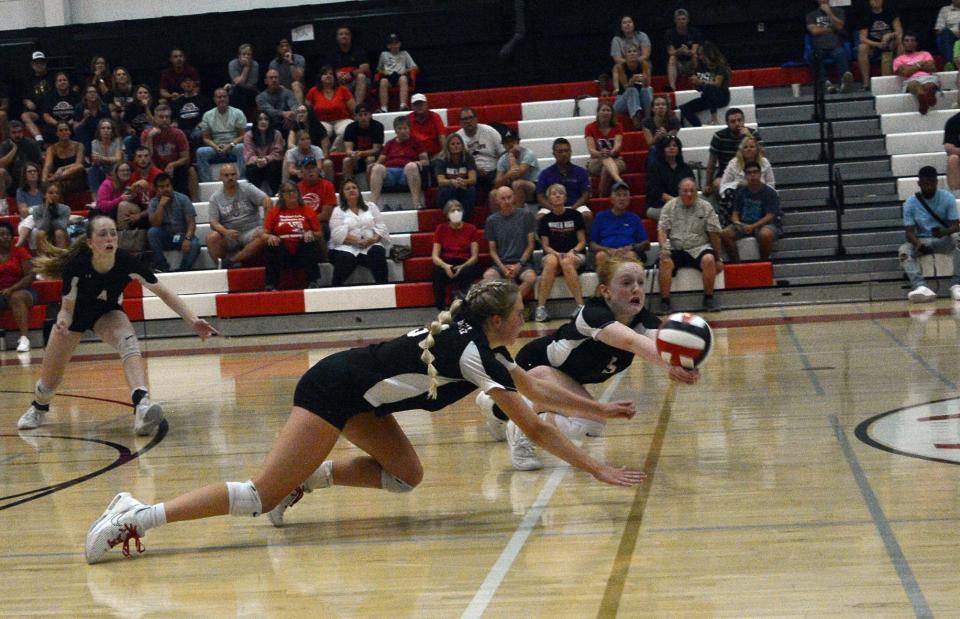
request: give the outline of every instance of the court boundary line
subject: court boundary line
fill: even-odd
[[[492,567],[465,610],[461,615],[461,619],[477,619],[483,615],[524,546],[560,483],[572,467],[564,461],[560,466],[551,473],[534,503],[527,511],[518,527]],[[606,403],[622,382],[623,372],[616,375],[597,401]],[[512,474],[519,474],[516,470]]]

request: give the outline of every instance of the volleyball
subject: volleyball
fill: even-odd
[[[689,369],[695,369],[707,360],[712,348],[712,331],[708,323],[702,317],[689,313],[673,313],[661,325],[656,334],[656,348],[662,359],[672,365],[679,366]]]

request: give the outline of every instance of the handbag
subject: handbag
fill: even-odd
[[[413,250],[408,246],[395,244],[390,246],[389,257],[393,262],[401,263],[411,256]]]

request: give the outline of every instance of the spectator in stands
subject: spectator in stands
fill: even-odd
[[[429,158],[425,149],[417,139],[411,136],[410,123],[407,116],[399,116],[394,119],[393,125],[396,137],[386,143],[376,163],[371,168],[369,173],[371,194],[371,198],[374,203],[380,203],[381,192],[384,188],[407,187],[410,192],[414,208],[423,209],[421,173],[429,168]]]
[[[697,113],[708,109],[711,115],[710,124],[719,124],[717,113],[718,109],[727,106],[730,101],[729,83],[731,76],[731,71],[726,59],[716,46],[707,40],[700,47],[698,64],[699,68],[698,73],[689,78],[689,83],[701,93],[699,97],[683,104],[680,108],[683,119],[692,126],[702,126]]]
[[[746,137],[741,140],[736,156],[730,160],[721,178],[720,193],[722,197],[732,194],[736,189],[748,185],[745,173],[747,163],[757,163],[761,168],[762,174],[761,179],[764,184],[776,190],[775,176],[772,166],[766,156],[762,145],[754,137]]]
[[[133,252],[143,251],[146,241],[146,232],[150,226],[148,206],[156,192],[155,181],[163,171],[153,165],[148,148],[142,147],[137,149],[133,161],[133,172],[130,178],[129,193],[117,206],[117,225],[119,237],[119,247]]]
[[[13,120],[8,123],[8,138],[0,144],[0,170],[6,170],[5,183],[7,195],[15,192],[15,185],[11,180],[20,178],[26,163],[31,162],[39,166],[44,158],[39,145],[35,140],[24,135],[24,126],[20,121]]]
[[[840,92],[848,93],[852,90],[853,75],[849,70],[849,63],[844,43],[845,14],[843,9],[838,7],[832,7],[829,0],[814,0],[818,8],[808,13],[806,17],[806,26],[812,40],[813,54],[813,66],[815,74],[815,80],[819,83],[823,83],[828,92],[836,92],[835,88],[827,79],[825,63],[826,59],[832,59],[841,78],[842,85]]]
[[[305,205],[315,210],[324,233],[320,240],[321,257],[326,255],[325,238],[329,237],[329,224],[333,210],[337,203],[336,190],[333,183],[321,176],[317,162],[308,158],[303,167],[303,178],[297,185]]]
[[[266,243],[263,233],[263,221],[261,210],[266,213],[274,206],[271,199],[255,185],[251,183],[239,184],[237,166],[228,163],[220,167],[221,188],[211,196],[209,203],[209,219],[211,231],[206,235],[206,243],[210,257],[223,268],[232,268],[241,266],[246,262],[260,255]]]
[[[738,108],[728,108],[725,115],[727,127],[716,132],[711,140],[705,183],[703,192],[706,197],[715,192],[719,192],[722,175],[731,159],[737,154],[740,144],[745,137],[753,137],[760,143],[762,142],[759,132],[745,125],[743,111]]]
[[[675,136],[664,138],[658,145],[659,154],[653,166],[648,170],[646,182],[646,217],[653,220],[658,220],[663,205],[678,196],[680,181],[685,178],[696,179],[692,169],[685,163],[682,152],[682,144],[679,138]]]
[[[716,275],[723,270],[723,263],[720,257],[721,242],[720,238],[721,226],[716,213],[710,203],[698,197],[696,182],[692,179],[683,179],[680,184],[680,195],[663,206],[658,225],[658,233],[660,248],[660,288],[661,292],[660,311],[668,314],[672,309],[670,295],[672,280],[678,268],[690,267],[701,270],[704,294],[703,309],[714,312],[719,307],[713,295]]]
[[[97,131],[97,137],[91,144],[91,164],[87,171],[87,180],[89,189],[96,199],[100,186],[109,175],[111,171],[117,163],[123,160],[123,153],[122,142],[119,137],[116,127],[111,119],[105,118],[99,121]]]
[[[303,270],[307,279],[307,288],[319,288],[319,240],[322,235],[320,224],[314,210],[306,206],[295,184],[289,180],[281,184],[277,206],[268,210],[264,220],[263,238],[266,245],[266,291],[274,291],[278,289],[282,269],[293,266]]]
[[[31,345],[28,335],[29,329],[30,308],[37,302],[37,295],[31,286],[34,276],[31,266],[32,255],[26,249],[13,245],[13,227],[3,220],[0,224],[0,311],[10,310],[20,335],[16,348],[17,352],[29,352]]]
[[[346,128],[353,120],[354,110],[356,103],[353,96],[346,87],[337,84],[333,67],[326,65],[319,70],[316,85],[310,88],[306,95],[306,102],[312,106],[316,118],[323,124],[324,128],[333,141],[329,151],[342,151],[343,134]]]
[[[173,48],[170,53],[168,67],[161,71],[160,80],[160,97],[167,100],[168,104],[181,97],[183,94],[181,87],[183,76],[190,75],[195,81],[200,82],[200,77],[198,71],[186,62],[186,56],[184,51],[179,48]]]
[[[242,111],[229,105],[228,95],[222,87],[214,91],[215,107],[204,114],[201,124],[205,146],[198,148],[196,155],[199,180],[204,183],[212,181],[210,169],[211,163],[236,162],[240,176],[244,178],[243,142],[246,131],[246,117]]]
[[[446,307],[446,290],[451,284],[457,287],[457,295],[464,296],[474,280],[479,276],[479,233],[476,227],[465,222],[464,207],[456,200],[448,200],[442,208],[447,221],[438,225],[434,233],[432,251],[432,282],[436,309],[441,310]]]
[[[259,189],[265,181],[268,186],[267,192],[272,195],[280,186],[282,175],[282,169],[285,152],[285,146],[282,134],[274,128],[270,117],[266,112],[262,111],[257,114],[255,125],[244,135],[244,158],[247,181]]]
[[[125,132],[124,145],[125,155],[131,160],[140,144],[140,137],[144,131],[154,124],[153,114],[156,104],[149,89],[146,85],[141,84],[134,90],[134,99],[127,104],[123,111],[122,116]]]
[[[330,244],[330,259],[334,266],[333,286],[342,286],[358,265],[368,267],[376,284],[385,284],[388,280],[385,245],[390,242],[390,234],[376,203],[363,201],[359,187],[354,181],[344,180],[340,187],[340,207],[334,209],[330,222],[331,235]]]
[[[334,68],[338,84],[345,86],[350,89],[357,103],[366,103],[371,75],[368,55],[364,50],[353,44],[353,34],[351,28],[346,25],[339,25],[336,31],[336,45],[327,63]]]
[[[140,139],[142,145],[150,151],[153,164],[171,176],[176,191],[183,194],[189,194],[189,188],[190,150],[187,138],[183,131],[172,125],[172,111],[169,105],[161,104],[154,109],[154,125],[143,132]]]
[[[465,219],[470,220],[476,201],[476,164],[472,156],[466,151],[463,139],[459,134],[454,133],[447,137],[444,150],[432,163],[439,188],[436,199],[438,205],[446,205],[449,200],[456,200],[461,206]]]
[[[151,199],[154,197],[156,189],[155,185],[156,179],[163,171],[155,166],[152,161],[149,149],[145,147],[139,147],[136,152],[133,159],[133,171],[131,183],[135,190],[141,194],[137,199],[145,209]]]
[[[614,185],[611,192],[611,208],[598,213],[589,233],[589,248],[594,257],[595,267],[599,271],[608,258],[621,257],[627,259],[645,261],[645,253],[651,245],[640,216],[628,210],[631,199],[629,186],[622,182]]]
[[[680,120],[670,111],[670,98],[663,96],[658,96],[653,99],[651,115],[643,121],[642,127],[643,133],[648,149],[646,161],[646,168],[648,173],[656,161],[658,154],[658,142],[670,136],[676,136],[681,128]]]
[[[496,168],[498,160],[504,153],[500,133],[490,125],[479,123],[475,110],[469,107],[460,109],[459,120],[461,127],[457,132],[464,140],[467,150],[473,157],[477,166],[477,184],[478,192],[488,192],[493,188],[497,174]]]
[[[950,289],[951,297],[956,301],[960,301],[960,247],[956,242],[956,236],[960,229],[960,218],[956,204],[956,199],[950,192],[938,189],[937,170],[931,166],[923,166],[918,173],[919,192],[909,198],[903,205],[903,218],[905,229],[906,241],[899,249],[899,260],[912,288],[907,298],[911,302],[927,302],[936,300],[936,294],[927,286],[918,260],[922,255],[940,253],[952,255],[953,271]]]
[[[122,160],[112,166],[111,172],[99,186],[94,208],[90,208],[89,219],[101,214],[117,221],[121,203],[131,203],[134,199],[134,191],[131,187],[132,167],[130,163]],[[134,204],[135,215],[139,216],[140,208]],[[127,209],[128,214],[133,209]]]
[[[956,68],[950,60],[954,57],[954,46],[960,36],[960,0],[952,0],[951,3],[941,8],[936,19],[934,30],[936,34],[937,49],[946,62],[944,70],[952,70]]]
[[[276,69],[280,77],[280,83],[285,87],[292,90],[298,102],[303,103],[306,90],[304,86],[304,77],[306,62],[302,55],[293,53],[289,40],[284,38],[279,41],[276,50],[276,57],[268,64],[268,69]]]
[[[542,267],[534,319],[539,322],[546,322],[550,317],[546,305],[553,287],[557,274],[561,273],[577,306],[576,312],[582,307],[584,302],[579,280],[579,271],[585,261],[586,236],[584,222],[579,212],[565,205],[568,200],[567,191],[562,183],[554,183],[547,188],[547,200],[550,207],[549,212],[543,215],[538,222],[538,234],[542,249]]]
[[[538,161],[533,152],[521,146],[518,135],[512,130],[507,130],[502,137],[502,144],[504,151],[497,163],[497,174],[494,184],[495,188],[491,193],[489,201],[491,212],[496,212],[502,202],[498,195],[503,196],[498,190],[503,187],[511,187],[510,194],[514,201],[516,206],[522,206],[525,202],[536,202],[536,183],[540,174]]]
[[[947,120],[944,130],[943,145],[948,158],[947,163],[947,182],[949,190],[953,192],[956,197],[960,198],[960,113],[957,113]]]
[[[254,105],[258,96],[259,72],[259,64],[253,57],[253,47],[248,43],[243,43],[238,48],[238,55],[228,63],[228,72],[230,80],[230,105],[239,109],[246,111]]]
[[[614,103],[614,109],[619,114],[626,114],[632,119],[635,129],[641,129],[643,120],[647,115],[650,109],[653,95],[653,91],[648,78],[643,72],[643,66],[640,60],[639,49],[631,44],[626,51],[626,59],[624,63],[616,65],[614,72],[614,87],[618,94]]]
[[[902,44],[902,54],[896,57],[893,62],[893,71],[903,79],[903,91],[911,94],[917,99],[919,112],[925,115],[929,109],[937,104],[937,93],[939,89],[939,78],[935,75],[936,65],[929,52],[918,50],[918,41],[916,33],[909,30],[903,33]]]
[[[187,136],[192,152],[196,150],[202,143],[202,129],[200,125],[203,117],[213,106],[212,102],[204,95],[200,94],[200,84],[190,75],[185,75],[181,84],[182,96],[175,100],[171,106],[173,117],[173,124]]]
[[[32,208],[30,215],[32,219],[34,240],[32,244],[41,252],[45,252],[47,243],[52,239],[55,246],[61,248],[66,248],[69,244],[67,229],[71,215],[69,206],[62,203],[63,193],[58,182],[52,181],[45,184],[44,199],[40,205]]]
[[[623,131],[615,115],[612,104],[606,101],[599,101],[597,111],[596,120],[585,127],[585,139],[590,158],[588,164],[589,173],[593,176],[599,176],[599,195],[607,196],[613,183],[622,182],[621,174],[626,171],[626,164],[620,156],[623,139]]]
[[[172,177],[168,173],[164,172],[156,176],[155,183],[156,194],[150,202],[148,208],[150,227],[147,234],[152,254],[152,267],[155,272],[169,272],[171,268],[164,254],[165,250],[180,250],[182,257],[177,271],[190,271],[200,253],[200,242],[195,235],[196,225],[196,212],[192,202],[188,196],[174,190]]]
[[[310,159],[322,164],[324,171],[329,167],[331,178],[333,174],[332,162],[324,159],[322,150],[312,142],[308,131],[302,130],[297,133],[297,146],[286,151],[284,158],[284,180],[291,180],[296,184],[303,176],[303,166]]]
[[[94,55],[91,60],[89,72],[85,82],[87,86],[95,86],[99,96],[105,101],[109,101],[113,86],[113,80],[109,66],[105,57],[101,55]]]
[[[510,186],[501,186],[493,191],[492,201],[496,201],[497,210],[487,218],[483,233],[488,243],[490,257],[493,265],[484,272],[483,280],[503,279],[519,284],[521,298],[525,297],[531,292],[536,281],[536,273],[531,263],[535,240],[535,225],[534,216],[526,209],[518,208]]]
[[[32,55],[31,66],[32,74],[27,83],[22,102],[23,109],[21,119],[30,136],[37,140],[43,140],[39,126],[43,124],[42,116],[47,98],[53,92],[54,88],[47,73],[47,62],[45,54],[41,51],[35,51]]]
[[[380,112],[387,112],[388,108],[390,87],[399,87],[399,107],[401,111],[409,109],[408,104],[408,97],[411,73],[416,71],[418,67],[407,50],[401,51],[401,40],[397,34],[389,34],[387,45],[388,50],[380,53],[376,72],[380,75],[379,88]]]
[[[287,135],[287,149],[293,148],[298,145],[298,136],[300,131],[308,131],[312,144],[316,145],[321,148],[324,152],[329,152],[330,143],[330,139],[322,123],[317,120],[314,114],[312,106],[301,104],[296,109],[291,129]]]
[[[112,75],[112,86],[108,101],[111,108],[111,112],[115,114],[115,120],[119,120],[116,115],[122,115],[123,111],[135,98],[135,93],[131,76],[129,72],[122,66],[114,67]]]
[[[75,138],[83,145],[87,153],[91,153],[91,145],[97,136],[97,129],[100,121],[105,119],[110,120],[111,116],[109,109],[102,101],[94,86],[86,86],[83,100],[76,105],[71,120],[71,125]]]
[[[297,110],[299,105],[293,91],[283,86],[280,82],[280,73],[275,69],[268,69],[265,76],[265,89],[256,96],[256,104],[259,110],[268,114],[274,127],[287,132],[293,129],[296,119]]]
[[[862,79],[864,90],[869,90],[870,86],[871,62],[879,62],[881,67],[880,74],[885,76],[893,74],[892,64],[894,55],[899,53],[903,31],[902,23],[898,14],[894,9],[884,7],[884,0],[869,0],[869,8],[866,12],[859,32],[858,63]]]
[[[590,177],[587,170],[572,163],[572,148],[567,138],[556,138],[553,143],[552,147],[555,163],[543,169],[539,174],[536,185],[536,198],[540,208],[536,217],[543,217],[552,210],[552,201],[547,194],[547,190],[554,184],[561,184],[564,188],[565,206],[579,212],[588,231],[593,219],[589,204],[591,193]]]
[[[613,72],[615,77],[618,68],[623,66],[628,60],[628,51],[631,46],[636,48],[638,55],[637,57],[642,66],[639,72],[644,74],[647,85],[651,83],[652,67],[650,60],[652,46],[649,38],[644,32],[636,30],[633,18],[629,14],[620,18],[620,33],[611,40],[610,55],[614,65]]]
[[[85,186],[85,174],[84,161],[85,151],[82,144],[71,139],[71,129],[68,121],[59,121],[56,127],[56,133],[57,141],[49,146],[46,151],[42,176],[43,183],[54,182],[58,183],[65,197],[82,190]]]
[[[79,102],[79,98],[72,88],[67,74],[63,72],[57,72],[54,78],[54,89],[48,93],[43,102],[42,108],[40,129],[43,140],[49,143],[57,140],[57,125],[61,122],[72,123],[74,116],[74,111]]]
[[[413,111],[408,115],[412,137],[418,140],[432,159],[442,151],[444,137],[446,133],[446,127],[440,115],[429,109],[427,98],[424,94],[418,93],[410,97]]]
[[[677,87],[677,77],[682,76],[692,76],[698,72],[698,53],[703,37],[699,30],[689,26],[690,18],[687,9],[679,8],[673,13],[674,28],[667,30],[664,35],[664,39],[667,45],[668,63],[667,69],[668,81],[668,90],[675,91]]]
[[[724,228],[721,234],[723,244],[732,263],[740,262],[737,241],[742,238],[753,237],[757,239],[761,260],[768,260],[775,242],[781,235],[781,212],[779,196],[775,189],[764,183],[760,164],[755,161],[751,161],[745,164],[746,184],[737,188],[733,200],[733,207],[730,225]]]
[[[43,194],[41,182],[41,168],[38,164],[31,162],[27,162],[22,168],[18,186],[16,190],[16,194],[17,212],[22,220],[27,218],[32,207],[40,205],[43,200]]]
[[[344,149],[346,156],[342,162],[342,172],[344,177],[353,179],[355,174],[369,171],[381,153],[384,143],[384,129],[383,124],[373,118],[366,104],[358,103],[354,109],[356,121],[347,126],[344,132]]]

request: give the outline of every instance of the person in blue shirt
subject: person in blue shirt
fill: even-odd
[[[638,215],[627,210],[630,203],[630,187],[623,182],[614,184],[611,195],[612,208],[596,215],[589,235],[589,248],[594,257],[595,267],[599,270],[607,259],[614,256],[619,256],[644,262],[643,256],[651,245],[641,219]]]
[[[738,187],[734,195],[731,222],[721,233],[721,239],[732,262],[739,262],[737,243],[740,238],[755,237],[758,241],[760,260],[767,260],[771,254],[774,242],[781,234],[781,212],[779,195],[773,188],[763,183],[760,165],[756,162],[748,162],[744,167],[746,186]]]
[[[565,206],[579,212],[583,219],[588,232],[594,215],[589,206],[589,201],[591,197],[591,186],[589,173],[586,169],[571,162],[572,154],[572,147],[567,138],[556,138],[552,146],[555,163],[542,170],[537,178],[536,189],[536,197],[540,208],[537,214],[538,220],[551,211],[552,207],[546,191],[554,184],[561,184],[566,192]]]
[[[903,205],[903,217],[907,242],[900,246],[898,254],[901,265],[911,284],[908,300],[912,302],[928,302],[936,300],[936,295],[926,284],[918,258],[923,255],[937,253],[952,254],[953,272],[950,289],[951,297],[955,300],[960,300],[960,249],[956,244],[956,235],[960,230],[960,220],[955,198],[952,193],[938,189],[937,170],[931,166],[924,166],[918,171],[920,191],[909,198]]]

